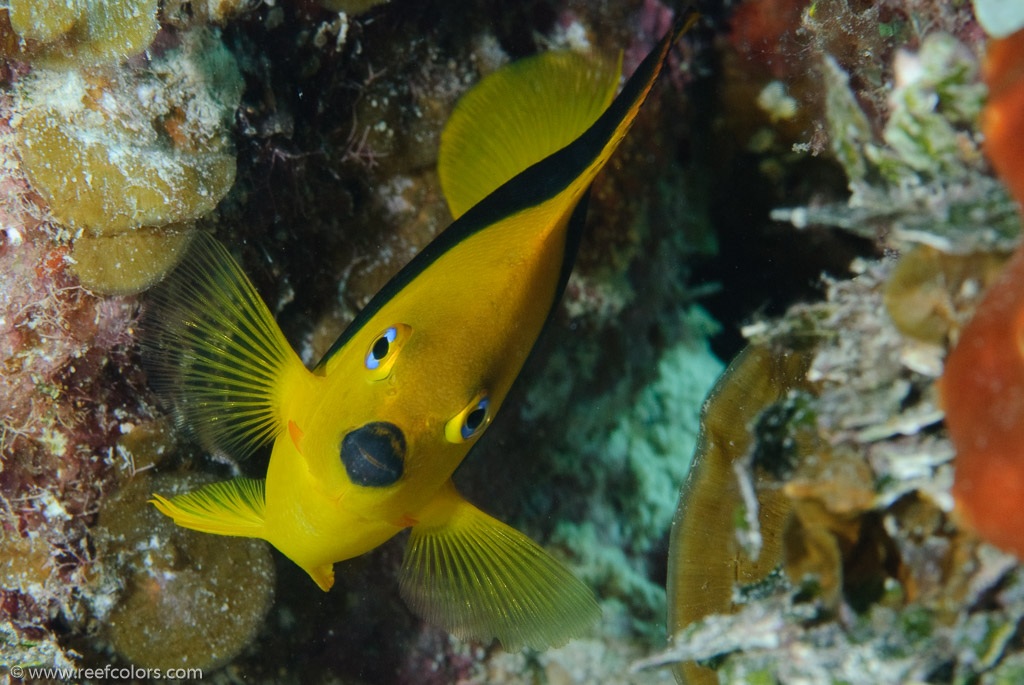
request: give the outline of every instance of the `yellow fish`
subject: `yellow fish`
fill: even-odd
[[[179,525],[208,533],[263,538],[304,569],[325,592],[333,585],[333,563],[368,552],[407,527],[411,529],[400,575],[400,592],[413,611],[462,638],[498,638],[507,649],[556,646],[581,633],[601,614],[591,591],[536,543],[462,499],[451,481],[452,474],[496,414],[565,287],[583,226],[588,188],[627,131],[663,65],[673,40],[696,19],[688,12],[660,42],[614,99],[620,67],[597,65],[570,53],[549,53],[511,64],[486,78],[460,101],[443,134],[438,171],[455,221],[376,294],[311,372],[305,368],[247,278],[224,247],[205,235],[194,240],[177,270],[153,291],[143,322],[143,347],[154,387],[174,403],[179,421],[209,446],[240,457],[271,441],[273,446],[265,480],[238,478],[170,499],[154,494],[154,505]]]

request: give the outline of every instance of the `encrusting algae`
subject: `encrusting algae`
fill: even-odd
[[[989,289],[948,357],[941,385],[947,424],[957,449],[957,474],[953,492],[966,523],[979,531],[987,540],[1019,556],[1024,555],[1024,509],[1019,505],[1024,497],[1024,457],[1021,453],[1024,419],[1024,356],[1021,345],[1024,322],[1024,300],[1021,295],[1024,284],[1024,248],[1018,247],[993,285]],[[1009,36],[990,43],[985,74],[991,95],[983,116],[986,153],[1018,202],[1024,202],[1024,28]]]

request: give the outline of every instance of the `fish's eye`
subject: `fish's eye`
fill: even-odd
[[[371,379],[379,380],[387,377],[400,349],[408,338],[411,328],[405,324],[395,324],[382,332],[373,339],[364,358],[364,364],[366,369],[371,372]]]
[[[467,441],[482,432],[490,422],[492,414],[488,396],[485,391],[481,391],[461,412],[447,422],[445,426],[445,436],[448,441],[454,443],[459,443]]]
[[[397,336],[397,329],[394,327],[390,327],[380,336],[376,340],[373,344],[366,358],[366,367],[371,370],[379,368],[381,361],[385,359],[389,351],[390,344],[394,342]]]

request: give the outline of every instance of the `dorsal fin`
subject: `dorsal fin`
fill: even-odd
[[[441,137],[438,166],[441,184],[452,215],[456,218],[508,180],[533,164],[570,143],[594,123],[612,100],[620,76],[621,58],[616,62],[604,61],[573,52],[560,51],[545,53],[514,62],[487,76],[461,99],[452,114]]]
[[[179,426],[194,433],[208,449],[219,449],[234,457],[244,456],[283,431],[282,402],[299,388],[309,374],[287,341],[255,289],[224,246],[204,233],[197,232],[180,264],[172,274],[151,291],[142,322],[143,357],[152,387],[173,405]]]

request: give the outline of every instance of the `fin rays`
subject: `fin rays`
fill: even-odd
[[[282,430],[279,408],[283,385],[306,371],[284,338],[268,309],[224,246],[201,232],[190,245],[185,258],[172,275],[152,291],[151,300],[143,319],[145,357],[154,389],[174,403],[179,425],[190,429],[208,446],[242,457],[276,436]]]
[[[487,76],[460,100],[442,134],[438,165],[440,180],[453,217],[457,217],[521,171],[573,141],[594,122],[610,102],[619,79],[620,65],[616,62],[604,62],[571,52],[548,52],[515,62]]]
[[[172,518],[177,525],[208,533],[252,537],[261,537],[265,516],[265,489],[263,480],[239,478],[234,480],[207,485],[193,492],[167,499],[155,493],[151,501],[160,512]]]
[[[507,650],[516,650],[524,646],[540,649],[563,644],[571,638],[581,635],[600,613],[591,591],[553,557],[526,536],[480,511],[464,501],[459,501],[449,523],[424,529],[420,525],[413,528],[403,562],[400,586],[402,595],[415,612],[462,638],[488,639],[496,636]]]

